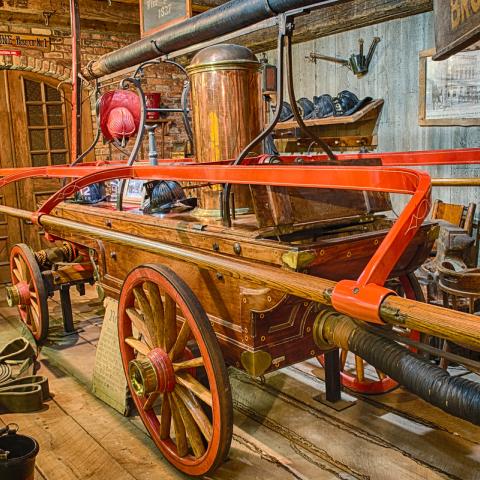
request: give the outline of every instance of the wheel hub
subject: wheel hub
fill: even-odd
[[[23,306],[30,304],[30,293],[29,286],[27,282],[22,281],[14,285],[6,287],[6,296],[7,304],[11,307],[20,305]]]
[[[175,384],[175,377],[173,365],[167,353],[163,350],[159,348],[155,348],[149,352],[145,358],[131,360],[129,363],[129,376],[133,390],[138,397],[145,397],[153,393],[164,393],[173,391]]]

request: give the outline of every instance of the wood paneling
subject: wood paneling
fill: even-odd
[[[56,89],[57,81],[34,74],[17,71],[0,71],[0,164],[1,168],[14,167],[31,167],[33,157],[45,165],[60,162],[65,163],[70,161],[68,150],[69,144],[69,132],[67,127],[70,123],[71,110],[68,102],[64,101]],[[1,192],[0,203],[33,211],[60,187],[60,180],[30,179],[5,187]],[[37,249],[44,245],[43,237],[39,234],[37,228],[12,217],[4,218],[0,217],[0,282],[9,281],[8,260],[8,252],[15,243],[24,242]],[[83,146],[88,145],[91,141],[92,135],[91,118],[88,109],[84,109],[83,124]],[[26,87],[30,88],[26,95]]]
[[[364,27],[395,19],[401,18],[433,10],[432,0],[352,0],[341,4],[323,8],[305,16],[298,17],[295,22],[294,43],[298,43]],[[246,35],[233,42],[250,47],[256,52],[273,48],[276,44],[276,26],[268,29]]]
[[[418,96],[419,52],[434,47],[434,36],[433,13],[429,12],[338,34],[295,45],[293,49],[294,59],[295,88],[297,97],[319,95],[325,93],[335,95],[342,90],[347,89],[354,92],[361,98],[368,96],[385,100],[378,127],[378,151],[399,151],[480,147],[480,127],[444,126],[421,127],[418,123]],[[345,58],[358,49],[358,38],[363,38],[367,45],[375,35],[381,38],[367,75],[360,79],[354,76],[348,69],[336,64],[320,61],[316,64],[306,61],[305,57],[312,51]],[[479,200],[478,188],[439,187],[433,189],[433,198],[439,198],[448,203],[466,203]],[[418,167],[428,171],[434,177],[480,177],[480,166],[444,165],[440,166]],[[394,201],[394,209],[400,209],[404,202],[397,195]],[[275,62],[275,51],[270,51],[266,54],[271,62]]]
[[[85,0],[80,3],[81,21],[82,29],[102,31],[133,33],[139,33],[139,18],[138,3],[135,7],[124,2],[112,1],[110,6],[108,1],[99,1]],[[59,0],[50,0],[47,4],[40,0],[30,0],[26,2],[2,2],[2,7],[0,13],[0,24],[7,24],[11,23],[29,25],[45,25],[45,19],[43,15],[45,11],[52,12],[48,27],[53,28],[70,27],[70,21],[68,4]]]

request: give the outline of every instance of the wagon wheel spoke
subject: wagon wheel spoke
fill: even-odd
[[[125,343],[131,347],[135,350],[143,355],[147,355],[150,351],[151,350],[146,343],[143,342],[133,337],[129,337],[125,339]]]
[[[364,363],[362,358],[356,355],[355,356],[355,366],[356,374],[358,381],[363,382],[365,379]]]
[[[39,307],[37,303],[31,299],[30,301],[30,305],[32,309],[36,312],[38,316],[40,315],[40,311]]]
[[[136,329],[142,336],[144,341],[150,350],[152,349],[152,341],[149,333],[143,320],[142,315],[137,312],[134,308],[127,308],[126,312],[132,323],[132,324]]]
[[[17,256],[14,256],[14,261],[17,267],[20,277],[19,279],[23,281],[27,280],[27,267],[23,260]]]
[[[13,272],[18,281],[23,281],[23,279],[21,273],[18,268],[13,268]]]
[[[135,287],[133,291],[135,299],[142,314],[143,318],[143,322],[145,326],[147,332],[150,339],[153,343],[153,347],[160,346],[155,343],[156,336],[155,327],[155,320],[153,312],[149,301],[142,287],[138,286],[139,287]]]
[[[171,395],[168,395],[169,405],[170,403],[170,409],[172,416],[174,425],[176,445],[178,454],[181,457],[185,457],[188,453],[188,445],[187,441],[186,430],[175,403]]]
[[[163,396],[163,399],[161,407],[160,418],[160,438],[163,440],[170,438],[172,415],[169,398],[169,394],[165,393]]]
[[[202,357],[198,357],[192,359],[177,363],[173,363],[173,365],[174,371],[185,370],[185,369],[196,368],[204,366],[204,361]]]
[[[34,309],[30,308],[28,309],[29,315],[26,317],[28,318],[30,317],[32,321],[31,320],[30,325],[34,331],[35,333],[36,331],[37,333],[40,322],[40,318],[38,314]]]
[[[151,339],[154,340],[154,345],[164,348],[164,305],[157,285],[152,282],[144,282],[143,287],[149,300],[153,317],[153,323],[154,337]]]
[[[30,308],[28,307],[27,306],[25,310],[26,312],[26,324],[29,326],[33,325],[32,324],[33,317],[30,311]]]
[[[185,387],[205,403],[211,407],[213,403],[212,400],[212,393],[203,385],[190,374],[185,372],[179,372],[176,376],[177,383]]]
[[[194,395],[181,385],[177,384],[175,387],[175,393],[181,400],[185,406],[189,411],[192,417],[195,421],[199,428],[201,432],[207,441],[211,440],[213,432],[213,428],[209,420],[202,407]]]
[[[205,447],[202,438],[201,433],[193,417],[189,410],[178,395],[173,391],[170,398],[172,399],[178,411],[183,422],[188,439],[194,453],[195,457],[200,458],[205,452]]]
[[[164,303],[164,339],[165,351],[170,352],[170,351],[178,339],[177,338],[177,307],[175,301],[169,296],[165,294]],[[174,357],[169,355],[171,359]],[[184,322],[185,325],[188,322]]]
[[[160,394],[158,393],[160,392],[154,392],[149,395],[146,401],[143,406],[143,410],[145,411],[149,410],[153,407],[155,402],[158,398]]]
[[[170,359],[173,360],[177,359],[179,355],[183,353],[189,339],[191,335],[191,330],[187,322],[185,320],[175,341],[172,348],[168,353]]]

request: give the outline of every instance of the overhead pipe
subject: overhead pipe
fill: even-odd
[[[201,43],[255,24],[282,13],[297,9],[308,8],[316,9],[335,4],[344,3],[349,0],[232,0],[222,5],[148,36],[123,48],[102,56],[96,60],[88,64],[82,71],[83,76],[88,80],[95,79],[161,56],[166,55],[175,51]]]

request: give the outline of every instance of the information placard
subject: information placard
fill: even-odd
[[[175,23],[182,21],[187,18],[191,17],[191,5],[190,0],[140,0],[140,13],[142,37],[161,30]]]

